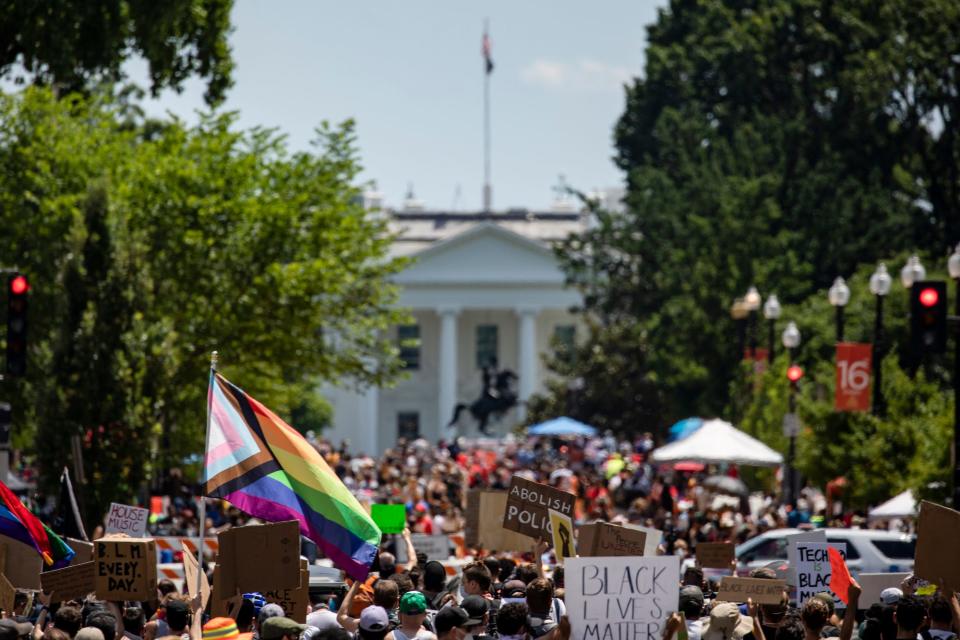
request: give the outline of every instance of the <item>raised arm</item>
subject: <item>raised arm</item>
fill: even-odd
[[[403,540],[405,544],[408,559],[405,567],[407,571],[411,571],[416,567],[418,562],[417,560],[415,548],[412,541],[412,536],[409,527],[405,527],[402,534]]]
[[[859,584],[851,578],[851,583],[848,590],[848,600],[847,607],[842,624],[840,632],[839,640],[851,640],[856,621],[859,599],[862,590]]]
[[[349,611],[354,596],[358,590],[360,585],[360,581],[355,580],[338,610],[337,617],[337,622],[347,631],[351,633],[356,633],[359,627],[357,620],[349,615]]]

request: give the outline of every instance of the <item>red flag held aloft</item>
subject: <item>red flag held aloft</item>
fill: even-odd
[[[844,604],[849,604],[849,588],[852,582],[852,577],[841,554],[836,548],[828,547],[828,554],[831,567],[830,588]]]

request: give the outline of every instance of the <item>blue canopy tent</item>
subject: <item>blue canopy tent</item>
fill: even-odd
[[[596,429],[590,426],[570,418],[564,416],[546,421],[533,426],[528,429],[528,435],[541,436],[563,436],[567,435],[588,436],[596,436]]]
[[[668,442],[672,442],[683,439],[695,432],[702,426],[704,421],[698,417],[691,417],[679,421],[670,427],[668,433]]]

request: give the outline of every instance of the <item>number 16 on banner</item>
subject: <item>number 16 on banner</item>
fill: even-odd
[[[872,373],[872,345],[860,343],[838,343],[836,347],[836,377],[835,410],[840,411],[854,411],[867,412],[870,407],[870,388]]]

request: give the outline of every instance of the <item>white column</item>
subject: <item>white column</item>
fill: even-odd
[[[445,307],[437,310],[440,320],[439,353],[438,386],[438,418],[439,422],[438,433],[443,438],[446,432],[446,427],[453,415],[454,408],[457,402],[457,349],[458,345],[457,334],[457,321],[459,309],[451,307]]]
[[[518,383],[518,409],[517,414],[518,420],[524,420],[526,416],[526,408],[524,404],[533,393],[536,386],[536,361],[537,357],[536,340],[536,321],[539,310],[535,308],[518,308],[516,311],[519,317],[518,332],[518,354],[519,358]]]
[[[368,387],[362,397],[363,432],[361,435],[362,447],[356,451],[362,451],[374,457],[379,456],[381,452],[379,445],[379,433],[380,429],[379,418],[379,389],[376,387]]]

